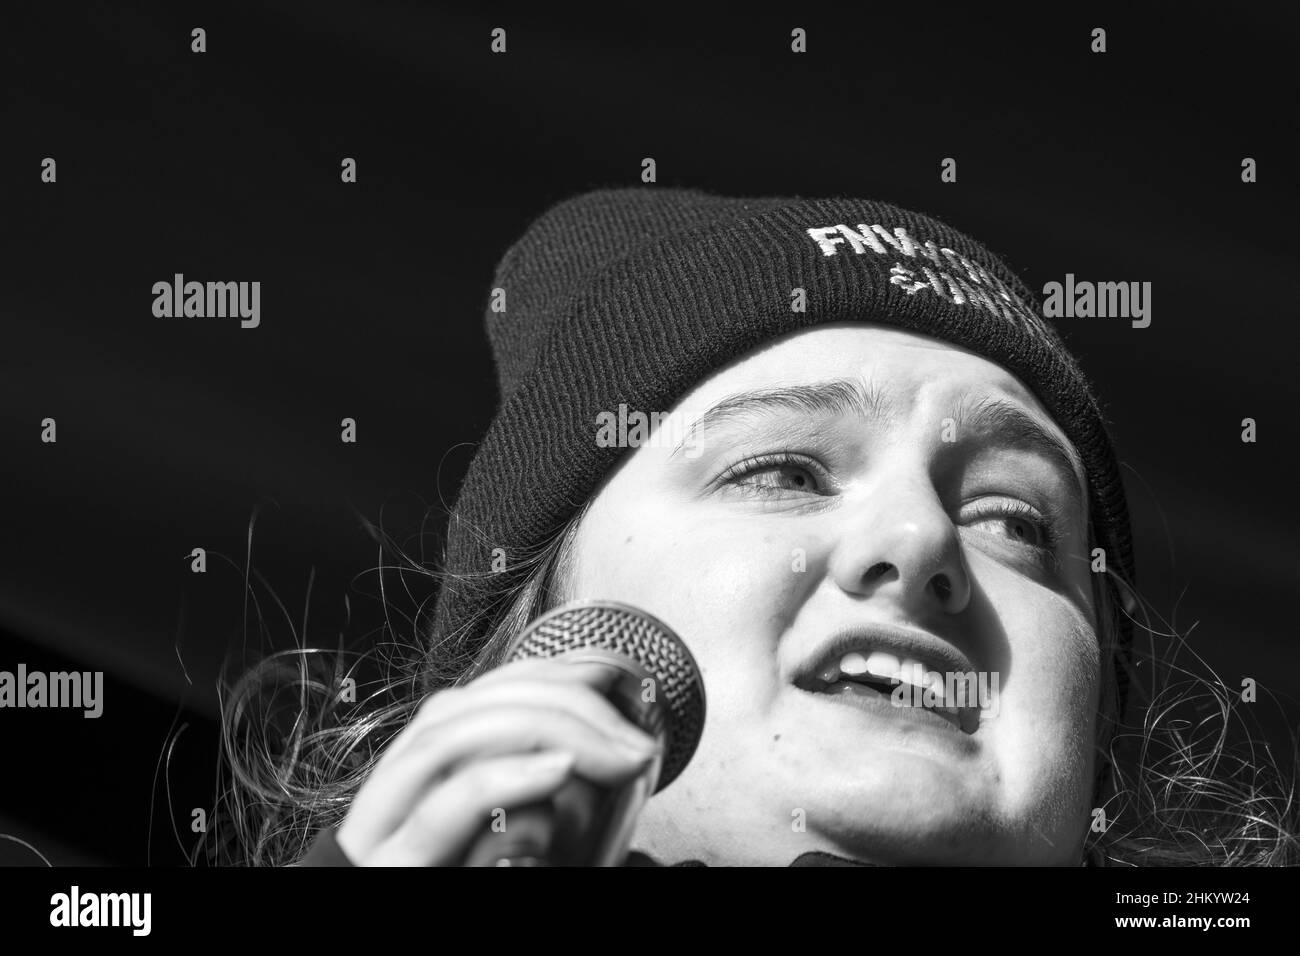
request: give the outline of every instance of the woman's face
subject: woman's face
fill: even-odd
[[[802,852],[823,850],[880,863],[1078,863],[1089,819],[1099,664],[1087,545],[1086,493],[1076,452],[1042,407],[1009,372],[972,352],[922,336],[859,322],[819,326],[773,341],[712,376],[683,398],[652,440],[630,451],[600,489],[577,534],[570,597],[620,600],[658,616],[684,639],[702,668],[708,717],[700,746],[684,773],[646,805],[632,845],[667,863],[692,857],[710,863],[785,865]],[[952,715],[900,704],[900,687],[974,671],[969,704]],[[719,405],[678,448],[686,427]]]

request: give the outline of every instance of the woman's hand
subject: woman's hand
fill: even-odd
[[[616,675],[607,667],[531,657],[504,665],[464,686],[438,691],[425,700],[409,724],[389,745],[358,792],[336,835],[339,845],[355,865],[456,866],[478,836],[488,831],[496,809],[508,808],[551,797],[574,775],[594,783],[618,784],[640,772],[656,754],[656,741],[626,720],[602,695]]]

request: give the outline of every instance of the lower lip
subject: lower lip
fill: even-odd
[[[973,745],[972,738],[952,722],[948,717],[919,706],[906,706],[895,703],[891,696],[880,691],[852,682],[838,681],[821,690],[806,692],[844,706],[871,713],[888,715],[894,719],[922,728],[939,732],[948,737]]]

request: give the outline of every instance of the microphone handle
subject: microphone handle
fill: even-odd
[[[580,778],[572,779],[560,789],[552,800],[532,802],[515,808],[505,808],[504,830],[482,833],[465,858],[464,866],[617,866],[625,859],[639,814],[652,792],[660,773],[662,757],[657,757],[639,776],[617,787],[600,786]]]
[[[529,866],[538,865],[617,866],[625,859],[639,813],[657,786],[667,750],[666,746],[639,776],[616,787],[598,786],[578,777],[567,782],[550,801],[538,801],[512,809],[505,808],[505,830],[484,832],[470,849],[464,866]],[[665,744],[668,736],[668,708],[641,697],[645,682],[654,680],[643,665],[626,657],[597,648],[586,648],[563,655],[570,661],[606,664],[617,676],[606,692],[607,699],[624,718]]]
[[[555,829],[554,812],[550,801],[536,801],[505,810],[505,829],[499,832],[490,830],[478,838],[471,848],[463,865],[472,867],[495,866],[550,866],[550,851]]]

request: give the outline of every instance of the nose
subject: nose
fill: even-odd
[[[927,476],[899,471],[876,482],[843,512],[829,566],[830,575],[845,592],[857,595],[876,595],[894,602],[906,616],[922,621],[932,616],[958,614],[969,605],[971,585],[958,534]]]

